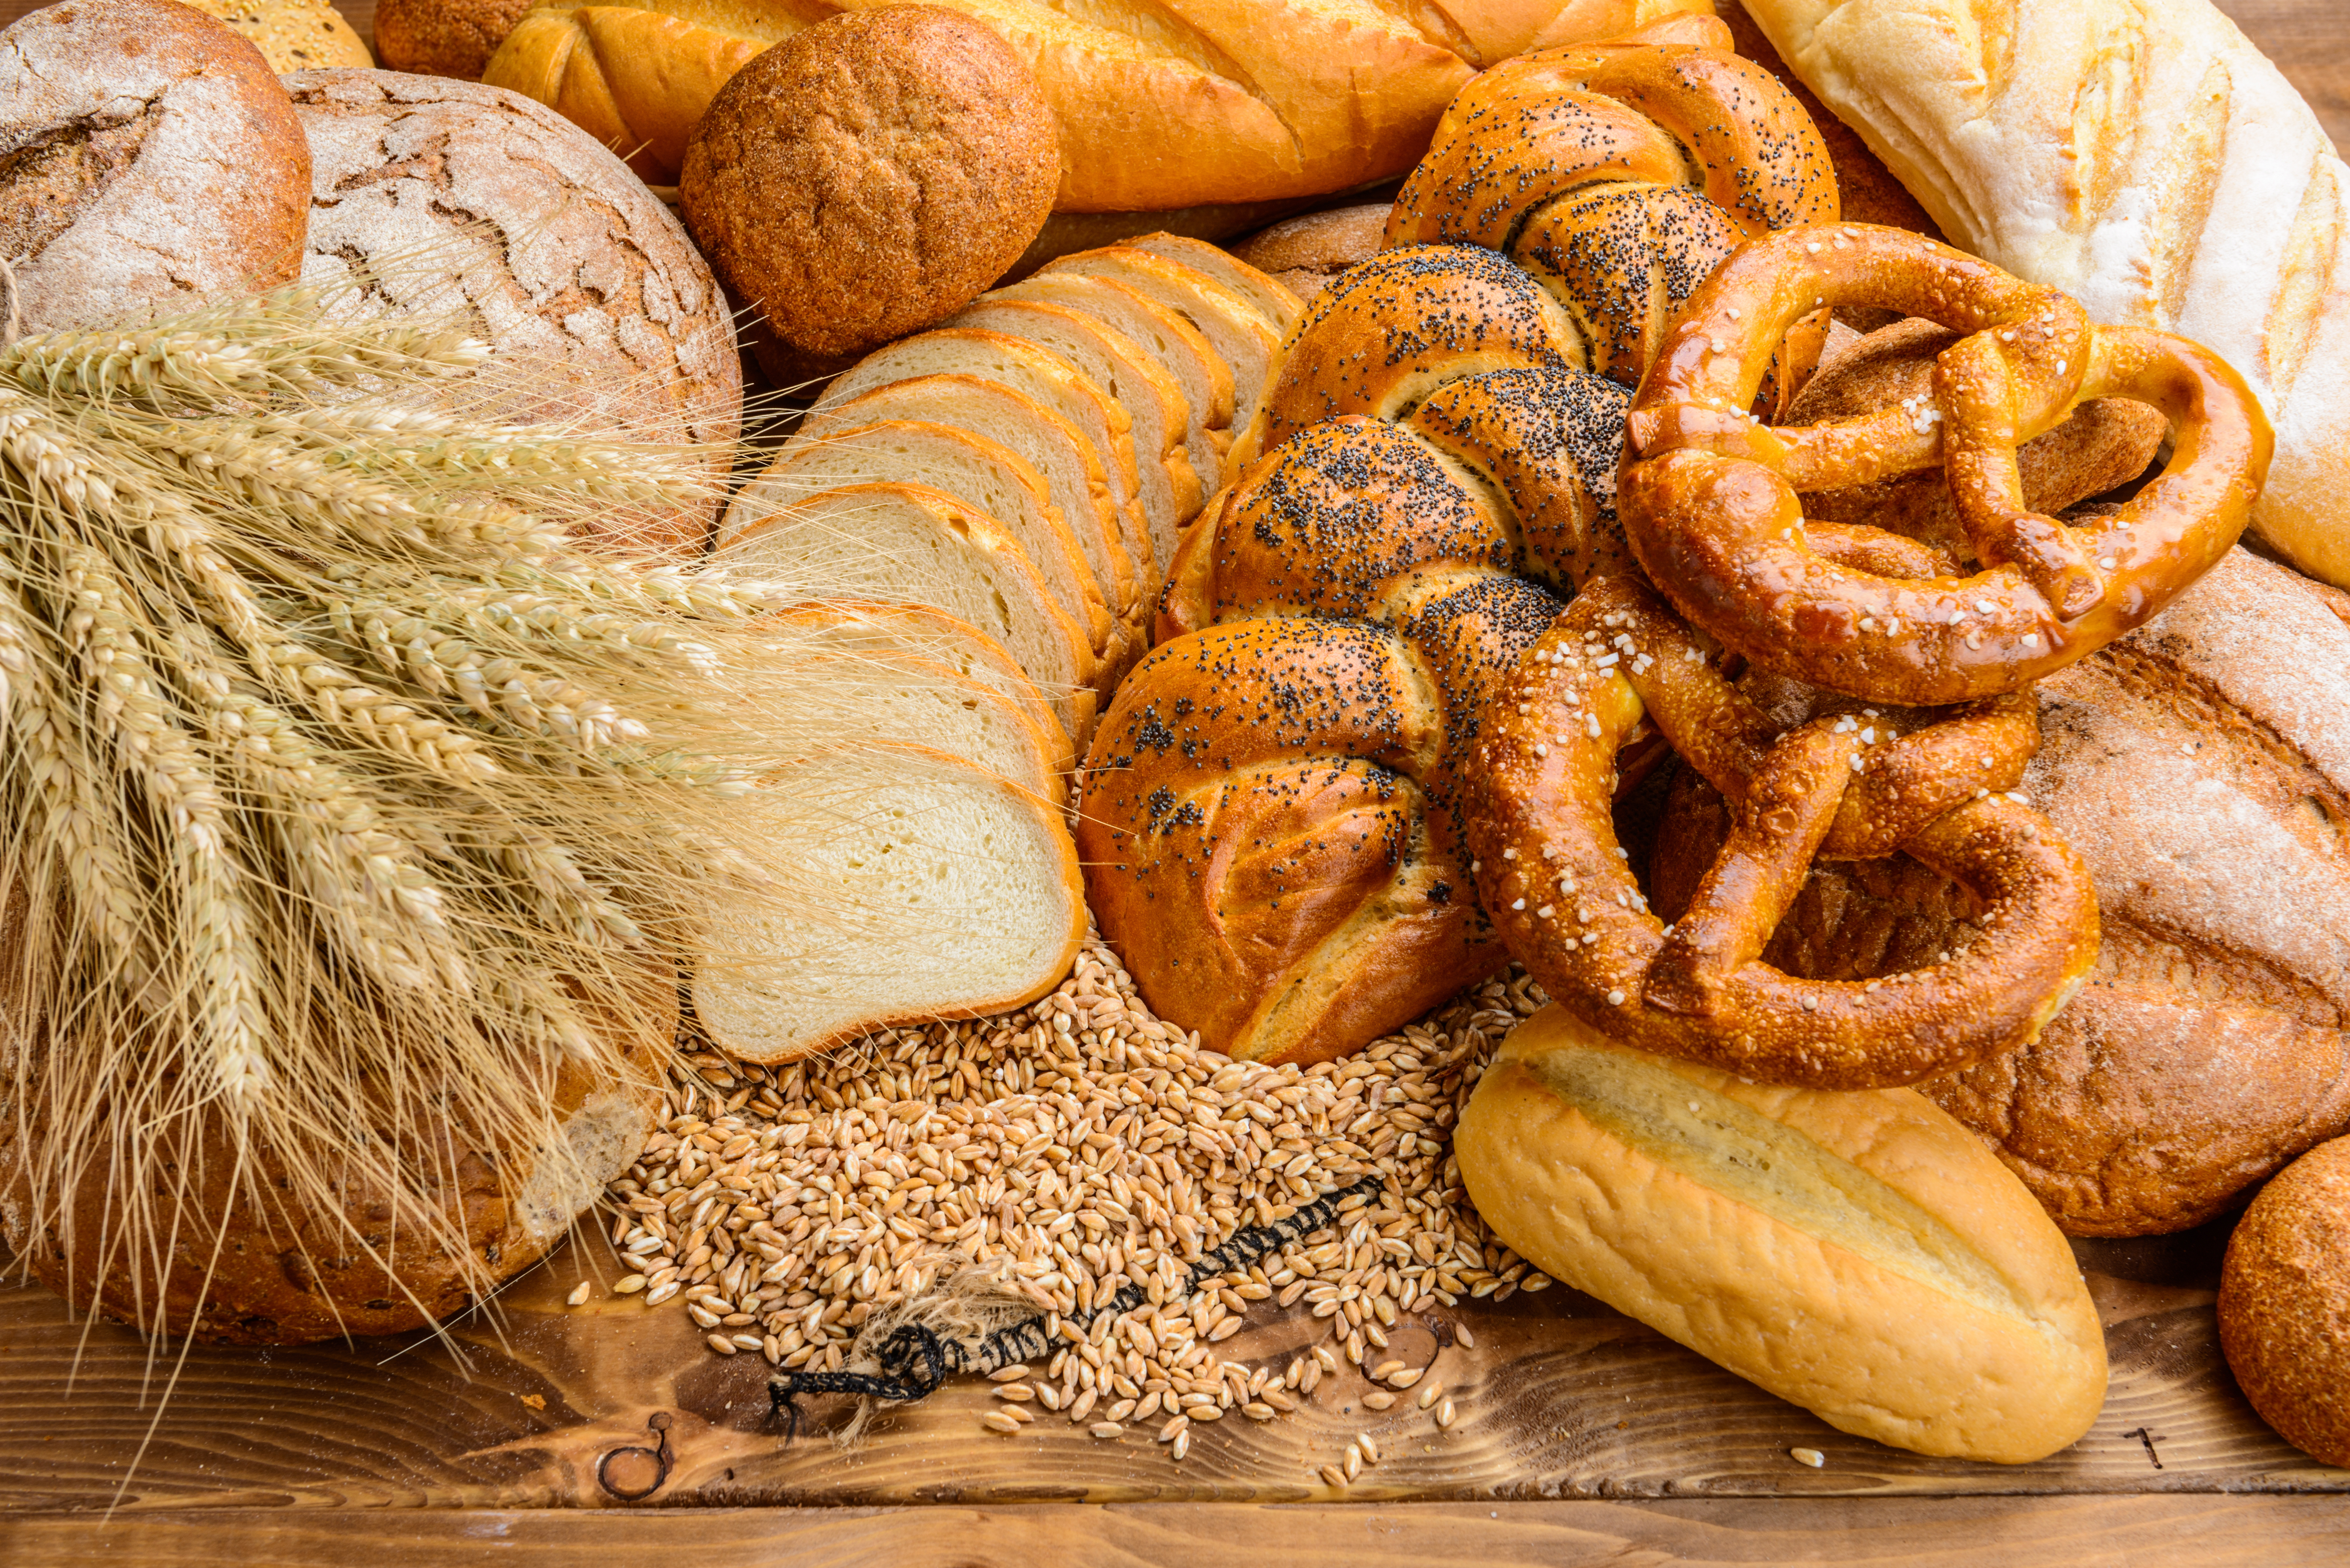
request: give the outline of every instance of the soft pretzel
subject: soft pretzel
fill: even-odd
[[[1879,702],[1950,703],[2019,690],[2140,625],[2218,560],[2241,532],[2267,467],[2272,434],[2241,376],[2208,349],[2164,333],[2090,326],[2076,302],[1905,230],[1848,224],[1778,232],[1744,246],[1698,290],[1633,404],[1620,497],[1628,539],[1641,565],[1682,614],[1746,659],[1821,686]],[[1812,427],[1763,427],[1747,413],[1785,329],[1825,304],[1877,306],[1924,317],[1967,334],[1939,356],[1931,402],[1891,406],[1864,418]],[[1825,560],[1810,543],[1797,493],[1863,483],[1941,463],[1961,524],[1985,568],[1970,576],[1891,577]],[[2130,500],[2076,528],[2027,507],[2015,448],[2065,421],[2082,402],[2113,396],[2151,404],[2170,422],[2174,452],[2165,471]]]
[[[1651,591],[1627,576],[1591,583],[1544,636],[1500,697],[1466,776],[1465,831],[1481,898],[1507,945],[1555,1000],[1619,1043],[1721,1066],[1747,1077],[1827,1089],[1890,1085],[1954,1068],[2032,1038],[2086,974],[2097,948],[2096,905],[2085,867],[2037,814],[2009,794],[2038,742],[2036,709],[2028,694],[1989,700],[1951,713],[1867,710],[1818,718],[1781,733],[1712,664],[1704,647]],[[1986,903],[1982,939],[1927,969],[1856,983],[1798,981],[1758,958],[1817,857],[1875,857],[1898,849],[1957,879]],[[1618,747],[1645,717],[1739,809],[1733,830],[1683,919],[1668,930],[1649,910],[1616,840],[1611,812]]]

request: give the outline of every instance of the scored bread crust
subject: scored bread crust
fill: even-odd
[[[481,413],[518,421],[579,421],[636,440],[709,447],[714,474],[723,477],[742,423],[742,372],[731,313],[714,278],[673,214],[615,159],[551,111],[507,90],[452,79],[376,70],[320,70],[285,78],[314,154],[314,193],[304,279],[319,284],[364,282],[363,307],[390,316],[458,316],[494,350],[488,367],[463,385]],[[673,555],[700,553],[720,505],[717,484],[707,500],[646,515],[617,511],[597,529],[598,540]]]
[[[794,951],[790,939],[812,929],[775,913],[773,892],[716,894],[711,913],[711,956],[696,972],[690,987],[696,1017],[720,1048],[746,1061],[781,1064],[834,1049],[880,1028],[991,1015],[1025,1005],[1051,990],[1072,966],[1087,929],[1087,908],[1076,854],[1060,811],[1031,791],[932,748],[904,742],[870,742],[801,760],[770,777],[763,787],[803,791],[811,809],[805,885],[782,895],[822,899],[828,909],[819,950]],[[881,866],[917,863],[928,871],[959,858],[918,825],[951,797],[992,813],[984,854],[994,862],[970,878],[970,890],[997,902],[951,907],[948,893],[927,886],[911,909],[901,893],[859,902],[859,874]],[[993,972],[955,971],[955,941],[983,937],[1025,944]],[[884,841],[914,845],[913,855],[874,853]],[[982,852],[957,846],[973,862]],[[1025,843],[1004,841],[1016,828]]]
[[[1746,0],[1746,7],[1794,72],[1889,166],[1955,244],[2023,278],[2073,294],[2095,321],[2177,332],[2218,351],[2246,379],[2275,426],[2276,451],[2251,527],[2300,569],[2337,585],[2350,584],[2350,173],[2306,102],[2210,0],[2071,0],[2059,5],[2009,0]]]
[[[1455,1142],[1463,1182],[1487,1225],[1531,1262],[1844,1430],[1919,1452],[2013,1464],[2039,1459],[2077,1440],[2095,1420],[2107,1385],[2105,1345],[2095,1309],[2065,1241],[2029,1195],[1969,1133],[1913,1090],[1816,1091],[1747,1083],[1727,1073],[1613,1044],[1553,1003],[1516,1028],[1497,1053],[1463,1112]]]
[[[31,334],[74,327],[130,325],[291,282],[300,274],[310,191],[312,155],[283,88],[255,45],[217,21],[163,0],[81,0],[33,12],[0,34],[0,253],[13,268],[17,326]]]

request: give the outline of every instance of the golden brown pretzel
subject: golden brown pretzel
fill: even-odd
[[[2268,466],[2270,429],[2243,380],[2217,356],[2185,339],[2144,330],[2091,327],[2076,302],[1905,230],[1847,224],[1778,232],[1742,247],[1697,291],[1630,412],[1619,502],[1629,543],[1644,568],[1688,618],[1754,663],[1836,691],[1882,702],[1950,703],[2019,690],[2140,625],[2218,560],[2241,531]],[[1746,414],[1786,327],[1825,304],[1872,306],[1921,317],[1969,334],[1939,356],[1932,403],[1890,407],[1858,420],[1793,429],[1762,426]],[[1810,543],[1796,493],[1864,483],[1941,463],[1962,524],[1985,567],[1970,577],[1891,578],[1825,560]],[[2014,449],[2064,421],[2080,403],[2109,396],[2150,403],[2170,421],[2175,451],[2166,470],[2128,502],[2078,528],[2026,508]]]
[[[2036,707],[2029,693],[1979,702],[1955,715],[1867,710],[1816,719],[1782,733],[1712,666],[1701,643],[1648,588],[1626,576],[1593,581],[1538,642],[1493,705],[1466,781],[1464,824],[1481,898],[1509,949],[1557,1001],[1617,1042],[1724,1067],[1747,1077],[1825,1088],[1882,1087],[1950,1069],[2031,1039],[2085,975],[2098,946],[2095,898],[2080,859],[2011,791],[2037,743]],[[1984,939],[1927,969],[1861,982],[1803,981],[1758,959],[1817,856],[1869,858],[1898,848],[1957,879],[1988,904]],[[1685,916],[1669,930],[1649,912],[1615,838],[1611,810],[1618,746],[1645,716],[1739,808],[1736,826]]]

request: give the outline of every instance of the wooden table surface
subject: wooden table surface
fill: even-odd
[[[858,1446],[835,1445],[841,1405],[811,1402],[812,1431],[787,1444],[769,1420],[759,1361],[712,1357],[682,1312],[597,1291],[583,1308],[562,1304],[575,1283],[625,1273],[600,1241],[565,1251],[440,1341],[430,1337],[264,1353],[152,1351],[122,1329],[76,1321],[37,1287],[0,1288],[0,1563],[408,1563],[491,1557],[527,1563],[1110,1564],[1278,1560],[1284,1568],[1473,1563],[1999,1563],[2003,1567],[2350,1562],[2350,1473],[2320,1467],[2273,1438],[2243,1402],[2219,1355],[2210,1303],[2224,1226],[2175,1238],[2078,1246],[2108,1331],[2113,1389],[2092,1434],[2055,1459],[2017,1469],[1929,1460],[1843,1435],[1565,1289],[1472,1309],[1473,1351],[1434,1319],[1401,1325],[1394,1353],[1432,1362],[1463,1414],[1449,1434],[1416,1409],[1366,1411],[1358,1376],[1331,1380],[1299,1416],[1264,1427],[1233,1419],[1197,1429],[1185,1464],[1138,1435],[1105,1444],[1049,1416],[1011,1438],[983,1432],[983,1386],[961,1385],[880,1418]],[[2350,145],[2350,0],[2222,0],[2316,107],[2338,145]],[[1299,1314],[1256,1324],[1224,1348],[1283,1364],[1322,1326]],[[1366,1429],[1387,1455],[1336,1502],[1311,1473]],[[1799,1446],[1825,1455],[1818,1470],[1788,1457]],[[373,4],[345,3],[365,36]],[[0,0],[0,22],[30,7]]]

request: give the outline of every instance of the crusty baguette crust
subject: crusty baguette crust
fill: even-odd
[[[1967,1131],[1911,1089],[1831,1093],[1746,1083],[1732,1075],[1612,1044],[1554,1004],[1516,1028],[1497,1054],[1463,1112],[1455,1145],[1464,1183],[1484,1220],[1528,1261],[1844,1430],[1920,1452],[2017,1464],[2040,1459],[2077,1440],[2095,1420],[2106,1385],[2105,1345],[2094,1305],[2066,1243],[2029,1195]]]
[[[2025,278],[2074,294],[2097,321],[2156,327],[2196,339],[2224,356],[2254,389],[2276,429],[2276,454],[2251,526],[2294,566],[2330,583],[2350,584],[2350,174],[2311,111],[2280,73],[2209,0],[2070,0],[2061,5],[1977,0],[1747,0],[1747,8],[1792,68],[1887,164],[1955,243]]]
[[[993,27],[1032,68],[1059,125],[1063,163],[1057,210],[1117,213],[1315,195],[1401,173],[1420,155],[1438,116],[1474,69],[1527,47],[1613,36],[1659,16],[1711,9],[1710,0],[1465,0],[1410,8],[1367,0],[1191,0],[1178,8],[1113,0],[1080,10],[1039,0],[931,0]],[[636,163],[649,179],[671,179],[688,131],[727,77],[766,46],[838,12],[875,9],[904,0],[638,0],[602,7],[555,0],[525,16],[486,67],[484,78],[556,106]]]

